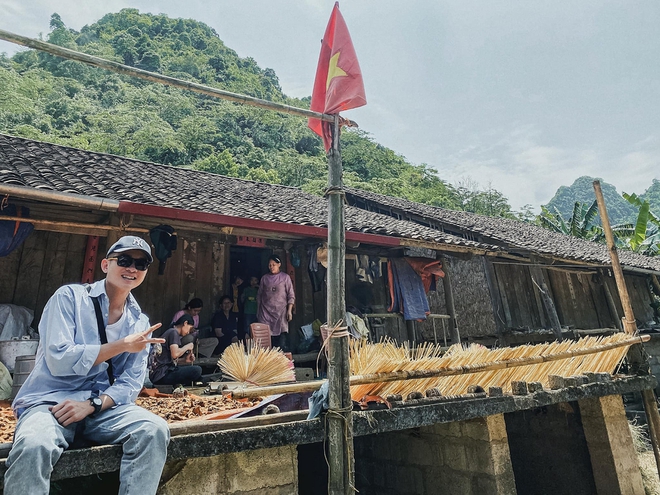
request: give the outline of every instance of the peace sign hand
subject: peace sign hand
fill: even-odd
[[[165,340],[161,338],[150,338],[148,337],[152,332],[161,327],[161,323],[157,323],[145,331],[132,334],[124,338],[125,351],[127,352],[134,353],[141,352],[147,345],[157,343],[165,343]]]

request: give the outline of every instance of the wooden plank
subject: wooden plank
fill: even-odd
[[[485,276],[493,310],[494,318],[498,335],[502,335],[506,327],[505,314],[493,264],[491,260],[486,257],[482,257]]]
[[[64,265],[63,284],[78,283],[81,281],[83,269],[85,252],[87,243],[87,236],[71,234],[70,236]],[[96,261],[96,265],[100,265],[100,261],[104,257],[105,251],[99,250]]]
[[[208,239],[203,239],[197,242],[197,251],[196,288],[195,297],[201,298],[204,303],[200,317],[200,324],[204,325],[210,321],[212,316],[214,283],[213,271],[211,268],[213,265],[213,243]]]
[[[183,258],[180,289],[180,299],[186,302],[194,297],[196,288],[197,251],[197,244],[195,240],[184,239],[183,244]]]
[[[20,263],[25,243],[23,244],[4,257],[0,257],[0,272],[2,275],[0,278],[0,303],[5,303],[9,304],[13,303],[14,297],[19,271]]]
[[[44,258],[35,310],[35,321],[39,321],[43,310],[48,300],[53,294],[62,284],[70,234],[50,232],[48,236]]]
[[[46,244],[48,233],[44,232],[33,232],[26,240],[21,258],[13,303],[34,310],[36,309],[41,276],[46,248]],[[35,327],[37,322],[35,318]]]
[[[496,266],[494,271],[495,275],[496,282],[498,287],[505,319],[505,325],[506,323],[505,331],[512,327],[512,318],[508,300],[507,295],[507,288],[503,280],[505,276],[503,270],[500,266]]]
[[[163,322],[164,325],[169,325],[169,321],[176,312],[184,307],[188,301],[182,301],[180,292],[183,258],[183,240],[179,235],[177,243],[177,249],[172,252],[172,256],[168,259],[164,276],[166,287],[162,295],[163,299],[163,311],[166,313],[167,323]],[[206,306],[209,302],[205,301]]]
[[[228,279],[229,275],[227,268],[229,261],[229,245],[218,242],[214,242],[212,255],[213,265],[213,291],[212,304],[208,305],[212,312],[219,308],[219,299],[225,292],[225,287],[229,285]]]

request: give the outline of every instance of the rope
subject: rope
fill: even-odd
[[[334,194],[343,196],[345,198],[346,194],[342,186],[330,186],[324,190],[324,193],[323,197],[325,198],[329,196]]]
[[[330,466],[326,449],[326,443],[328,436],[328,418],[331,417],[341,420],[343,423],[343,428],[345,451],[345,460],[347,461],[348,465],[349,486],[354,492],[359,493],[354,484],[354,466],[351,460],[351,450],[349,444],[349,427],[348,416],[352,411],[352,404],[344,408],[329,409],[324,417],[324,433],[323,450],[325,460],[329,470]],[[330,493],[330,477],[328,477],[328,493]]]
[[[335,338],[348,337],[350,334],[347,326],[342,327],[343,319],[340,319],[334,326],[330,327],[330,332],[328,336],[325,340],[317,356],[316,364],[316,368],[317,376],[320,376],[319,369],[319,360],[323,352],[327,359],[328,353],[328,343],[330,340],[330,338]],[[328,327],[328,324],[322,326]]]

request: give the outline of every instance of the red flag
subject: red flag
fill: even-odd
[[[339,3],[336,2],[323,38],[311,101],[310,109],[314,111],[329,114],[335,114],[341,111],[359,107],[367,104],[362,77],[359,65],[347,27],[339,9]],[[330,123],[311,118],[307,124],[314,132],[323,138],[326,152],[330,149],[331,143]]]

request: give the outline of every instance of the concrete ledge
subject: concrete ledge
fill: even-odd
[[[533,409],[551,404],[581,400],[586,398],[618,395],[656,387],[656,379],[652,376],[622,378],[603,383],[596,383],[550,391],[541,391],[523,396],[484,397],[471,399],[411,406],[404,407],[404,403],[396,404],[392,410],[379,410],[354,413],[354,435],[358,436],[413,428],[435,424],[462,421],[503,413]],[[172,438],[168,452],[168,462],[190,458],[215,456],[220,454],[283,446],[315,443],[323,441],[324,429],[321,419],[308,421],[296,421],[287,423],[176,436]],[[112,472],[119,469],[122,446],[112,445],[65,451],[53,471],[52,480],[85,476],[97,473]],[[4,477],[5,467],[4,462],[0,462],[0,478]]]

